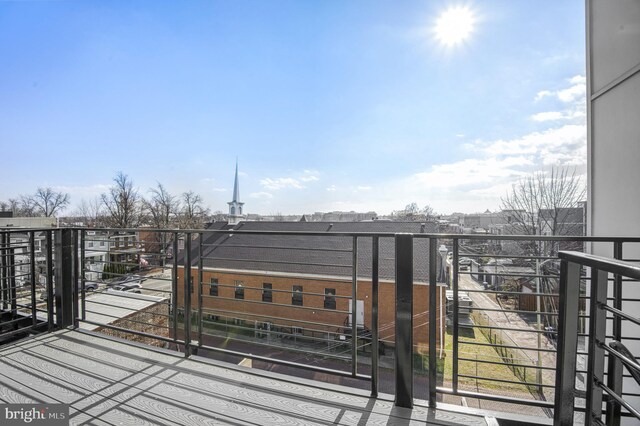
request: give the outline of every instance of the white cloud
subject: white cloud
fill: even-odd
[[[521,176],[522,172],[518,171],[518,167],[529,166],[533,163],[530,160],[522,156],[516,157],[509,157],[501,159],[494,157],[479,159],[467,159],[453,163],[434,165],[430,171],[415,174],[412,178],[414,184],[429,186],[432,189],[448,189],[494,182],[498,179]]]
[[[337,189],[335,185],[332,185],[328,187],[327,186],[326,191],[332,192],[335,192]]]
[[[266,178],[260,180],[260,184],[264,187],[271,190],[276,190],[289,188],[298,189],[303,189],[307,187],[303,184],[320,181],[319,172],[314,170],[305,170],[301,173],[297,173],[290,177]]]
[[[556,111],[552,111],[548,112],[543,112],[535,114],[530,118],[535,121],[540,122],[551,121],[555,121],[563,119],[565,116],[562,112]]]
[[[584,98],[586,92],[586,88],[585,84],[579,83],[567,89],[557,92],[557,96],[560,101],[567,103],[574,102],[577,100]]]
[[[227,192],[227,189],[225,188],[211,188],[211,191],[214,192]]]
[[[311,182],[318,181],[320,180],[319,176],[319,172],[315,170],[304,170],[301,177],[300,178],[301,181],[306,182]]]
[[[539,101],[547,97],[555,98],[565,103],[571,103],[585,99],[586,91],[586,76],[578,75],[567,80],[571,86],[565,89],[553,91],[547,90],[539,91],[534,98],[534,101]]]
[[[482,146],[481,150],[488,156],[527,156],[531,159],[532,163],[544,163],[544,158],[552,151],[568,153],[574,151],[577,146],[586,146],[586,128],[584,125],[568,124],[563,126],[549,129],[542,132],[535,132],[516,139],[506,140],[499,140],[487,143],[477,142]],[[586,163],[586,155],[584,160]]]
[[[260,184],[266,188],[273,190],[277,190],[285,188],[290,188],[301,189],[305,188],[297,179],[293,178],[277,178],[273,179],[269,178],[264,179],[260,180]]]
[[[358,186],[355,188],[359,191],[369,191],[373,188],[370,186]]]
[[[532,114],[531,119],[537,122],[583,120],[586,116],[586,77],[578,75],[569,79],[570,87],[560,90],[554,91],[544,90],[537,93],[534,100],[539,101],[544,98],[550,97],[560,102],[560,109],[556,111],[549,111]]]
[[[546,90],[544,90],[537,93],[534,99],[535,101],[539,101],[544,98],[546,97],[553,96],[553,92]]]

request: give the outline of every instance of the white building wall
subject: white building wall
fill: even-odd
[[[588,221],[590,234],[600,236],[640,236],[640,0],[587,0],[587,35],[588,81],[587,91],[588,123],[589,201]]]
[[[640,236],[640,0],[587,0],[587,101],[588,123],[588,233],[594,236]],[[623,256],[628,259],[640,259],[640,244],[623,244]],[[640,286],[630,283],[623,288],[623,297],[640,299]],[[606,256],[613,256],[611,244],[597,244],[592,247],[594,253]],[[623,302],[623,312],[640,312],[640,302]],[[639,328],[625,323],[623,327],[623,335],[640,336]],[[640,392],[640,387],[631,379],[624,381],[624,391],[629,392]],[[636,356],[640,355],[640,342],[626,342]],[[632,398],[629,402],[636,408],[640,410],[640,398]],[[627,419],[623,424],[636,424]]]

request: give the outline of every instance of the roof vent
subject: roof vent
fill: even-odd
[[[421,223],[420,233],[425,233],[426,223]]]

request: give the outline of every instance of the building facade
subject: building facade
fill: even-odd
[[[202,283],[200,296],[197,267],[191,269],[191,309],[197,309],[200,297],[205,318],[224,323],[241,323],[245,328],[268,329],[272,331],[338,340],[351,333],[353,289],[353,238],[335,234],[346,232],[399,232],[426,233],[421,223],[372,221],[332,224],[317,222],[241,222],[233,230],[270,231],[270,234],[215,233],[205,237],[203,241],[192,240],[192,259],[197,259],[198,253],[202,255]],[[424,353],[428,350],[429,329],[428,239],[415,239],[414,244],[413,332],[415,352]],[[395,341],[395,262],[393,236],[380,240],[378,328],[380,339],[388,346],[393,346]],[[367,334],[372,327],[371,237],[359,237],[357,245],[356,325],[359,333]],[[184,304],[184,268],[178,268],[178,305]],[[445,287],[443,282],[437,289],[437,306],[443,305]],[[437,312],[437,330],[445,325],[444,307]],[[301,232],[325,232],[326,236],[311,236],[282,233]],[[438,332],[437,341],[440,345],[442,333]]]

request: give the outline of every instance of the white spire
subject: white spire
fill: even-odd
[[[228,202],[229,206],[229,224],[237,224],[240,220],[244,218],[242,210],[244,203],[240,202],[239,191],[238,166],[238,161],[236,157],[236,165],[234,185],[233,198],[231,202]]]
[[[238,160],[236,159],[235,179],[234,184],[233,198],[232,201],[235,202],[239,202],[239,190],[238,171]]]

